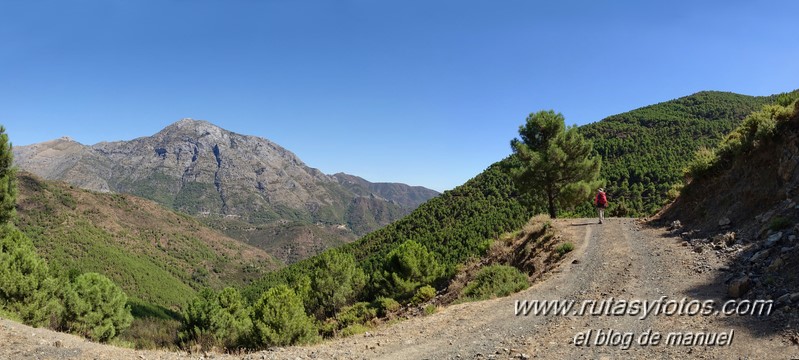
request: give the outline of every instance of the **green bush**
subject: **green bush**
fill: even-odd
[[[130,326],[132,318],[125,293],[113,282],[105,276],[95,273],[85,273],[76,278],[70,295],[66,296],[66,326],[72,331],[96,341],[108,341]]]
[[[527,288],[529,284],[528,278],[516,268],[504,265],[493,265],[485,267],[479,271],[475,278],[464,287],[461,294],[468,299],[473,300],[481,300],[496,297],[503,297]]]
[[[784,217],[778,216],[772,219],[769,224],[769,229],[774,230],[774,231],[783,229],[787,228],[792,225],[792,223],[790,219]]]
[[[307,316],[301,300],[292,289],[285,285],[279,285],[266,291],[253,307],[252,323],[255,346],[283,346],[313,342],[318,338],[317,330],[311,318]]]
[[[427,250],[427,248],[412,240],[408,240],[390,252],[385,259],[383,276],[386,282],[384,291],[398,299],[407,299],[414,295],[415,291],[421,286],[433,283],[438,278],[443,274],[443,268],[432,253]]]
[[[4,224],[0,230],[0,307],[4,302],[14,308],[24,303],[40,286],[47,277],[47,265],[36,253],[31,240],[11,224]]]
[[[217,293],[207,289],[203,290],[196,299],[189,304],[184,314],[183,329],[180,334],[180,338],[184,341],[195,342],[205,349],[218,345],[228,348],[243,346],[252,329],[252,322],[250,318],[250,309],[245,305],[239,292],[233,288],[228,287]]]
[[[369,330],[369,328],[361,324],[354,324],[345,328],[341,331],[341,335],[344,337],[360,334],[364,333]]]
[[[705,147],[700,147],[694,154],[693,158],[686,167],[683,172],[686,178],[697,178],[708,172],[717,162],[717,156],[713,150]]]
[[[400,309],[401,305],[395,300],[391,298],[383,297],[379,297],[374,301],[373,305],[377,310],[379,316],[383,317],[387,315]]]
[[[64,303],[64,299],[71,290],[69,283],[64,284],[65,279],[46,278],[42,283],[40,287],[26,302],[21,314],[25,323],[37,327],[43,326],[56,330],[62,330],[64,326],[64,316],[66,309]]]
[[[673,201],[677,199],[681,193],[682,190],[684,186],[682,183],[674,183],[670,188],[667,193],[667,197],[668,201]]]
[[[336,250],[331,250],[325,252],[316,259],[313,268],[313,275],[311,279],[309,298],[313,308],[310,310],[320,318],[333,316],[343,306],[350,303],[359,295],[365,284],[366,280],[363,270],[357,267],[355,259],[352,255]]]
[[[430,315],[434,314],[437,310],[438,309],[436,305],[430,304],[424,307],[424,311],[425,315]]]
[[[573,243],[567,242],[556,247],[556,249],[555,249],[559,256],[562,256],[569,252],[573,251],[574,247]]]
[[[430,285],[425,285],[417,290],[412,299],[411,298],[411,303],[415,305],[419,305],[428,301],[434,298],[436,294],[436,290]]]
[[[377,310],[368,303],[366,302],[359,302],[351,306],[345,307],[336,315],[336,320],[344,327],[354,324],[364,324],[377,316]]]

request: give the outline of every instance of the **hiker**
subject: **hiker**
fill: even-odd
[[[598,213],[599,220],[599,224],[602,224],[604,219],[604,211],[608,204],[606,195],[603,188],[599,188],[597,194],[595,198],[595,203]]]

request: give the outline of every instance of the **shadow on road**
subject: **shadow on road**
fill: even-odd
[[[766,338],[781,334],[788,328],[795,329],[799,328],[799,319],[796,315],[798,305],[778,303],[777,298],[797,291],[795,285],[799,279],[797,266],[793,265],[799,263],[799,253],[791,254],[784,262],[795,266],[786,266],[776,271],[768,271],[760,267],[753,267],[750,259],[755,249],[738,253],[727,259],[721,269],[702,268],[702,260],[692,264],[698,272],[714,271],[709,281],[688,289],[681,296],[702,301],[707,300],[714,300],[718,311],[727,301],[736,300],[738,305],[752,304],[757,300],[774,300],[770,314],[753,315],[753,314],[725,316],[719,316],[718,321],[725,326],[732,326],[745,329],[755,337]],[[650,228],[663,232],[658,240],[672,241],[678,245],[687,242],[691,245],[685,246],[685,251],[691,251],[704,241],[700,236],[687,240],[673,232],[669,232],[661,226],[649,224]],[[731,282],[745,276],[751,280],[749,287],[753,288],[737,299],[730,297],[728,292]],[[716,256],[717,251],[705,244],[701,252],[707,252],[707,256]]]

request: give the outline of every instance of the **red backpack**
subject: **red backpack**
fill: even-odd
[[[597,194],[596,201],[596,205],[599,207],[606,207],[607,205],[607,200],[605,192],[600,192]]]

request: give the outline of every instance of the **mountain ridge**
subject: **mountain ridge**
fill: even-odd
[[[280,226],[286,221],[310,227],[322,225],[342,225],[352,234],[345,236],[328,230],[322,238],[329,237],[350,241],[397,219],[438,193],[432,190],[395,183],[377,184],[353,176],[327,175],[307,165],[291,151],[267,139],[228,131],[207,121],[184,118],[166,127],[155,134],[122,141],[102,142],[89,146],[64,138],[14,148],[15,161],[18,167],[49,180],[61,180],[76,186],[102,192],[128,193],[149,199],[176,210],[201,217],[239,220],[250,224]],[[228,227],[222,224],[219,229],[224,231]],[[275,242],[284,242],[281,237]],[[319,252],[328,246],[322,245]]]

